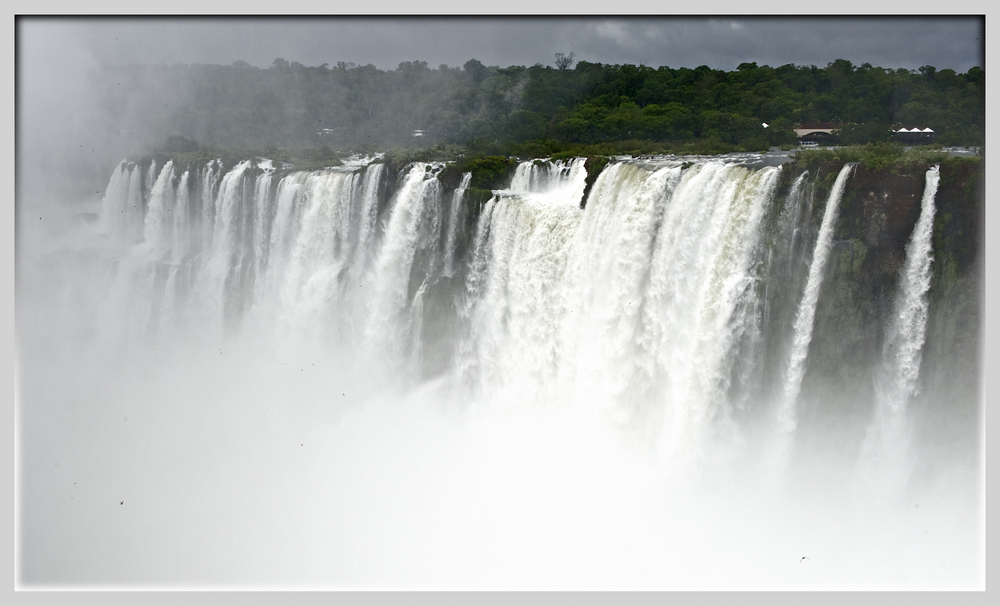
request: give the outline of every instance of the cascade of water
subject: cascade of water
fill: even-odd
[[[292,295],[292,287],[288,280],[290,258],[295,245],[301,219],[301,211],[303,204],[299,201],[310,173],[297,172],[286,176],[279,182],[273,203],[274,210],[267,248],[268,252],[268,259],[262,279],[258,281],[260,294],[257,301],[266,301],[274,307],[278,301],[287,301]],[[272,309],[272,313],[277,313],[277,309]]]
[[[480,317],[484,310],[475,303],[482,298],[487,283],[488,271],[490,266],[491,248],[488,243],[493,214],[498,198],[495,194],[485,204],[480,214],[473,240],[471,259],[465,281],[465,288],[458,310],[459,321],[463,324],[463,332],[460,337],[457,348],[457,373],[468,386],[477,384],[480,370],[478,363],[477,327],[483,326]]]
[[[460,184],[453,194],[448,219],[448,228],[445,246],[445,265],[444,272],[446,276],[450,277],[454,275],[455,271],[455,260],[457,235],[459,231],[460,222],[464,223],[463,201],[465,193],[468,188],[471,181],[472,173],[464,173]]]
[[[567,274],[566,312],[562,332],[567,345],[567,356],[574,364],[565,366],[563,381],[573,386],[574,399],[589,401],[609,410],[619,422],[626,422],[639,413],[652,385],[656,357],[641,320],[653,248],[664,207],[674,192],[681,175],[680,167],[665,167],[652,172],[632,164],[620,163],[608,166],[597,179],[573,242]]]
[[[564,313],[565,298],[562,292],[562,275],[565,270],[570,242],[580,219],[580,209],[573,205],[544,203],[533,197],[525,199],[515,195],[500,195],[491,213],[489,238],[489,266],[476,317],[476,330],[482,368],[488,373],[485,384],[499,391],[504,399],[523,402],[554,401],[559,395],[555,380],[562,346],[559,325]]]
[[[933,224],[935,211],[935,198],[940,178],[939,165],[927,170],[921,213],[906,250],[906,263],[902,273],[899,294],[897,298],[895,320],[891,326],[883,352],[885,363],[887,386],[885,404],[885,411],[900,415],[905,409],[906,399],[915,393],[927,320],[928,306],[927,293],[930,287],[931,277]]]
[[[724,397],[735,344],[747,334],[756,317],[747,301],[755,296],[755,263],[762,213],[777,184],[778,168],[756,171],[717,162],[688,172],[684,181],[678,165],[652,170],[629,164],[613,164],[598,178],[585,211],[552,197],[501,191],[484,213],[479,230],[489,229],[485,244],[479,231],[470,282],[475,308],[472,318],[476,366],[484,391],[505,401],[594,403],[609,408],[620,422],[632,421],[657,384],[668,393],[663,402],[672,410],[671,434],[674,441],[710,425],[724,423]],[[664,315],[686,318],[673,323],[664,322]]]
[[[928,314],[928,291],[931,284],[933,255],[932,242],[936,195],[940,179],[940,167],[936,165],[927,171],[921,205],[921,212],[906,248],[906,261],[901,273],[895,304],[895,312],[883,342],[882,365],[876,377],[876,404],[875,417],[867,436],[865,450],[889,477],[901,479],[906,477],[904,466],[908,445],[908,433],[906,427],[906,409],[909,399],[918,393],[918,380]]]
[[[728,384],[728,369],[734,346],[750,320],[746,314],[735,314],[744,298],[752,295],[756,270],[751,266],[752,253],[758,242],[764,204],[775,188],[778,169],[750,172],[744,168],[713,161],[687,170],[666,208],[653,257],[649,295],[644,321],[657,348],[657,373],[665,408],[664,430],[672,456],[695,458],[708,437],[718,431],[729,431],[729,409],[725,394]]]
[[[777,411],[777,418],[780,432],[785,435],[790,435],[795,429],[797,424],[795,407],[805,370],[805,362],[812,336],[814,317],[825,267],[832,243],[834,225],[838,215],[839,206],[847,180],[855,165],[847,164],[841,169],[829,195],[810,267],[808,278],[795,320],[793,337],[781,397]]]
[[[289,259],[295,243],[301,220],[300,212],[303,206],[299,201],[310,174],[305,172],[296,172],[283,178],[279,183],[273,204],[275,208],[268,246],[268,262],[265,272],[265,279],[260,281],[261,288],[264,293],[261,298],[283,299],[292,295],[286,289]]]
[[[527,161],[519,163],[512,178],[510,188],[512,191],[523,192],[533,191],[532,185],[533,177],[541,168],[539,165],[544,161]],[[548,166],[548,161],[544,163]]]
[[[467,280],[467,300],[471,302],[477,300],[481,297],[485,283],[487,270],[490,265],[490,254],[491,250],[488,243],[493,214],[499,198],[495,195],[485,203],[476,226],[476,231],[473,241],[473,253]],[[471,308],[465,308],[467,318]]]
[[[975,563],[975,508],[953,499],[952,487],[966,490],[967,460],[929,472],[929,483],[908,482],[904,507],[871,514],[874,491],[851,472],[874,471],[876,481],[906,476],[899,459],[934,463],[949,442],[929,422],[952,414],[951,401],[935,409],[938,392],[910,401],[932,361],[923,340],[947,351],[947,325],[932,333],[928,316],[947,322],[946,309],[929,308],[931,241],[939,170],[929,170],[919,219],[909,243],[885,343],[874,419],[863,419],[818,388],[834,376],[814,358],[817,345],[833,341],[820,317],[834,290],[821,280],[834,266],[833,229],[849,192],[865,190],[846,166],[814,215],[810,176],[786,180],[788,169],[748,167],[744,158],[613,160],[601,172],[580,209],[584,161],[521,164],[514,188],[496,191],[481,209],[470,205],[467,174],[450,199],[426,163],[389,176],[385,163],[291,172],[262,162],[194,167],[122,164],[111,177],[103,203],[106,240],[87,242],[94,230],[81,224],[72,241],[53,241],[18,268],[32,295],[19,300],[26,422],[35,424],[29,447],[36,473],[26,482],[32,538],[49,542],[29,555],[35,568],[52,562],[44,553],[65,553],[67,571],[89,553],[133,553],[134,533],[71,533],[73,519],[99,519],[107,505],[90,496],[115,492],[115,523],[160,518],[144,539],[163,569],[260,572],[273,562],[315,571],[317,582],[407,581],[413,554],[424,554],[443,583],[457,577],[449,553],[469,570],[536,571],[557,560],[602,584],[608,564],[618,564],[623,583],[641,582],[664,570],[709,571],[726,548],[742,545],[723,565],[757,562],[740,572],[746,584],[800,578],[812,560],[826,568],[838,553],[870,554],[846,563],[864,583],[889,544],[902,556],[892,579]],[[775,412],[783,422],[777,443],[803,445],[793,465],[771,461]],[[851,454],[867,428],[871,460],[826,454],[824,440]],[[252,524],[284,506],[300,523],[274,528]],[[899,200],[863,195],[866,210],[911,211]],[[833,430],[796,411],[799,387]],[[523,548],[534,540],[554,548],[525,564]],[[265,547],[234,563],[231,555],[248,541]],[[359,566],[336,578],[323,577],[341,562]],[[889,228],[873,255],[897,244]],[[908,424],[932,430],[911,442]],[[903,260],[902,243],[881,266]],[[625,554],[626,561],[600,561],[601,553]],[[499,522],[485,536],[482,520]],[[166,482],[148,482],[149,469]]]
[[[545,204],[563,204],[579,206],[586,184],[585,158],[575,158],[568,161],[528,161],[520,163],[516,169],[509,191],[524,197],[528,194]]]
[[[160,172],[157,167],[157,163],[155,159],[151,161],[143,180],[142,199],[144,205],[142,209],[144,214],[149,211],[146,205],[150,199],[152,189],[154,186],[155,181]]]
[[[801,229],[799,226],[802,215],[808,216],[811,212],[811,206],[803,211],[802,196],[809,173],[805,170],[796,180],[791,189],[787,200],[789,207],[786,207],[785,211],[791,210],[792,214],[791,218],[788,222],[792,231],[791,236],[789,239],[788,256],[789,260],[794,259],[796,250],[801,240]]]
[[[212,250],[215,215],[215,197],[218,190],[219,180],[222,175],[222,169],[218,161],[211,161],[204,167],[201,179],[202,186],[200,194],[201,211],[200,222],[201,227],[200,248],[204,251]]]
[[[752,276],[746,284],[756,294],[741,297],[734,312],[735,316],[743,319],[736,334],[734,345],[729,354],[733,374],[728,384],[732,407],[742,419],[758,417],[761,401],[771,401],[767,394],[772,388],[773,368],[779,362],[772,344],[774,340],[772,330],[775,326],[775,311],[784,311],[787,306],[784,293],[794,289],[795,279],[787,266],[789,262],[787,251],[794,239],[802,208],[803,192],[807,174],[803,173],[796,178],[780,206],[768,203],[762,220],[767,222],[760,241],[751,255]],[[784,325],[786,318],[781,316],[778,333]]]
[[[375,255],[374,244],[378,210],[379,188],[384,172],[385,164],[378,163],[367,165],[361,187],[361,206],[359,214],[358,241],[357,246],[361,257],[357,266],[360,272],[366,270]]]
[[[792,184],[776,216],[776,222],[769,233],[771,239],[766,247],[762,281],[763,291],[758,302],[761,325],[757,341],[740,355],[747,363],[739,380],[743,387],[739,390],[745,400],[742,408],[747,408],[751,400],[774,402],[778,391],[783,388],[784,372],[775,370],[786,364],[787,348],[783,344],[791,341],[791,326],[800,301],[799,293],[803,290],[809,267],[807,262],[803,262],[801,251],[803,236],[807,231],[802,224],[811,218],[812,189],[808,185],[808,171],[801,173]]]
[[[284,279],[281,305],[283,317],[299,329],[308,331],[310,325],[325,326],[329,320],[327,314],[335,313],[340,292],[338,278],[347,260],[343,243],[348,225],[344,220],[345,206],[349,207],[354,175],[350,173],[327,171],[307,176],[301,188],[295,187],[300,179],[293,178],[294,184],[280,191],[285,202],[297,199],[296,193],[301,192],[302,216],[297,226],[290,225],[287,217],[282,217],[279,233],[294,234],[294,241],[289,252],[287,265],[284,269]]]
[[[173,222],[172,231],[173,235],[172,250],[172,258],[175,263],[180,262],[187,254],[191,244],[190,221],[190,201],[189,184],[190,172],[185,170],[180,178],[175,195],[175,201],[173,213]]]
[[[257,177],[253,200],[252,250],[253,254],[254,274],[260,274],[267,263],[269,238],[273,213],[275,209],[270,197],[273,174],[273,169],[268,165],[265,171]]]
[[[756,288],[760,275],[770,275],[774,250],[761,251],[760,223],[781,169],[750,170],[731,163],[708,161],[684,169],[678,164],[610,163],[595,183],[585,211],[573,202],[585,172],[582,158],[566,162],[520,164],[512,189],[500,192],[486,204],[476,226],[463,295],[454,308],[465,336],[454,344],[456,368],[475,368],[480,388],[523,402],[589,402],[626,425],[651,414],[662,415],[662,429],[679,450],[730,424],[729,384],[748,380],[738,358],[765,333],[767,293]],[[275,185],[269,165],[248,180],[249,161],[222,172],[215,161],[205,166],[193,187],[186,171],[177,179],[171,162],[160,169],[150,188],[143,221],[148,242],[172,248],[171,262],[180,263],[197,244],[192,228],[199,222],[212,233],[210,245],[201,247],[206,263],[189,266],[203,301],[168,299],[161,306],[197,305],[207,316],[222,318],[227,310],[253,310],[265,324],[279,318],[282,327],[351,343],[364,343],[398,361],[420,358],[425,320],[442,295],[433,287],[437,275],[452,276],[457,270],[456,248],[464,192],[472,177],[465,174],[446,211],[440,202],[440,185],[425,164],[413,164],[388,207],[383,236],[376,238],[379,187],[385,164],[373,164],[356,173],[339,170],[291,173]],[[783,433],[795,428],[795,408],[837,209],[852,167],[842,169],[830,193],[794,325],[777,414]],[[103,204],[108,214],[122,215],[141,186],[139,167],[121,165],[112,176]],[[778,222],[783,235],[800,222],[806,175],[795,180]],[[176,268],[158,277],[136,265],[129,279],[145,281],[141,291],[174,293],[181,275]],[[900,377],[914,374],[912,356],[898,363]],[[796,248],[796,232],[767,245]],[[158,312],[151,307],[138,322],[146,327]],[[193,206],[189,191],[200,192],[200,208]]]
[[[132,172],[124,160],[112,173],[102,201],[102,213],[101,217],[103,229],[115,244],[120,245],[125,243],[128,230],[128,214],[129,186]]]
[[[711,382],[715,401],[730,400],[729,391],[734,379],[745,378],[755,371],[754,361],[741,359],[745,352],[754,352],[761,338],[759,283],[762,277],[767,256],[761,251],[766,243],[762,241],[762,225],[766,207],[772,198],[779,179],[780,169],[774,167],[746,174],[734,199],[722,245],[717,258],[713,277],[714,283],[708,300],[715,301],[704,318],[713,320],[705,332],[710,335],[714,363],[706,368],[713,371],[708,376]],[[747,402],[737,399],[722,411],[724,418],[732,407],[743,407]],[[709,409],[713,416],[719,414]]]
[[[409,340],[408,349],[410,353],[408,362],[414,368],[420,368],[422,362],[423,350],[425,302],[429,283],[425,280],[419,286],[413,297],[409,312],[407,321],[409,328]]]
[[[168,161],[164,166],[150,191],[145,219],[144,234],[145,241],[157,248],[169,245],[172,240],[172,216],[174,201],[174,195],[173,182],[174,174],[172,161]]]
[[[142,171],[137,167],[133,165],[129,181],[127,198],[124,203],[125,209],[125,224],[124,241],[129,245],[142,241],[145,211],[145,203]]]
[[[207,298],[202,309],[211,317],[231,320],[234,306],[239,306],[245,293],[240,290],[239,270],[243,260],[243,238],[241,214],[244,204],[245,173],[251,164],[248,160],[240,163],[222,177],[214,202],[214,219],[212,223],[212,242],[207,266],[202,278],[201,294]]]
[[[401,188],[395,195],[382,244],[367,281],[370,285],[370,305],[365,332],[369,345],[390,353],[390,363],[400,363],[411,330],[405,316],[409,300],[411,270],[422,235],[420,228],[426,219],[425,214],[439,212],[440,182],[430,176],[426,164],[416,163],[409,171]]]

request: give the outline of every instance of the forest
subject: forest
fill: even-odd
[[[759,150],[796,143],[793,125],[803,122],[842,122],[835,144],[861,144],[888,141],[894,126],[932,127],[940,145],[982,145],[985,113],[985,71],[977,66],[965,73],[925,66],[918,70],[890,69],[838,59],[825,67],[786,65],[774,67],[748,62],[729,72],[702,66],[693,69],[590,63],[557,53],[555,65],[496,67],[471,59],[461,67],[431,67],[422,61],[403,62],[393,71],[341,62],[311,67],[278,58],[266,69],[238,61],[230,65],[122,65],[101,67],[90,76],[101,92],[101,105],[120,133],[142,133],[162,152],[189,152],[199,149],[254,151],[273,154],[279,149],[313,149],[318,158],[330,150],[369,150],[458,147],[474,154],[541,156],[582,148],[587,153],[717,153]]]

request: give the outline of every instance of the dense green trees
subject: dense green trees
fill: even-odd
[[[930,126],[945,144],[980,144],[983,136],[985,73],[976,66],[963,75],[949,69],[892,70],[838,60],[825,67],[785,65],[775,68],[748,62],[729,72],[701,66],[694,69],[627,65],[604,65],[581,61],[571,68],[564,59],[561,69],[542,65],[495,67],[471,58],[461,69],[442,65],[435,69],[421,61],[403,62],[394,71],[345,63],[309,67],[279,58],[265,70],[238,61],[232,65],[120,66],[105,68],[94,77],[104,89],[108,119],[126,131],[142,130],[161,142],[171,135],[226,148],[260,149],[266,146],[369,149],[454,144],[496,150],[513,144],[549,148],[570,145],[599,145],[628,140],[677,148],[696,142],[704,148],[755,150],[796,141],[791,128],[797,122],[841,121],[849,124],[840,135],[845,144],[884,141],[892,124]]]

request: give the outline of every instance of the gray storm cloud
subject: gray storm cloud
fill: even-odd
[[[784,18],[743,18],[713,19],[686,17],[546,18],[434,18],[403,18],[143,19],[93,19],[66,22],[60,35],[60,48],[88,49],[99,61],[122,63],[230,63],[239,59],[264,68],[277,56],[308,65],[346,61],[391,69],[403,61],[422,60],[431,65],[459,66],[474,56],[490,66],[551,64],[553,53],[574,50],[578,59],[610,64],[644,61],[647,66],[694,67],[704,65],[729,71],[746,60],[774,66],[787,64],[823,66],[839,58],[881,67],[914,69],[927,64],[964,72],[974,65],[982,65],[982,22],[974,17]],[[73,55],[66,53],[58,61],[73,61]],[[644,49],[632,48],[642,41]]]

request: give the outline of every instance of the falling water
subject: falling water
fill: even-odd
[[[162,247],[170,242],[172,235],[172,221],[168,219],[173,210],[174,200],[174,190],[172,186],[174,175],[172,162],[168,161],[157,178],[150,192],[148,208],[145,219],[144,240],[154,247]]]
[[[814,251],[807,281],[794,323],[794,336],[789,355],[781,399],[777,411],[779,431],[789,435],[797,426],[795,406],[801,387],[809,345],[812,339],[814,318],[827,259],[832,245],[833,231],[840,203],[848,178],[855,165],[848,164],[842,168],[830,192]]]
[[[361,188],[361,210],[359,214],[358,249],[364,257],[359,260],[362,266],[366,267],[371,260],[368,256],[370,252],[374,250],[372,243],[376,229],[378,206],[379,187],[383,174],[384,164],[372,164],[366,169]]]
[[[429,175],[426,164],[416,162],[411,169],[398,193],[385,229],[384,245],[379,251],[370,280],[373,296],[366,323],[366,336],[369,343],[378,347],[378,352],[389,351],[391,360],[400,360],[404,354],[403,346],[409,340],[412,324],[407,321],[407,311],[411,301],[410,296],[411,274],[418,251],[425,237],[438,233],[440,221],[440,182]]]
[[[465,173],[458,188],[453,193],[448,219],[448,230],[445,245],[445,275],[449,276],[453,276],[456,270],[455,264],[456,246],[457,237],[460,223],[464,218],[464,195],[470,184],[472,175],[471,173]]]
[[[585,158],[576,158],[568,161],[561,160],[553,161],[532,161],[520,163],[516,169],[509,188],[510,192],[535,199],[542,203],[580,204],[586,185]]]
[[[895,309],[884,340],[882,352],[882,366],[876,380],[877,400],[874,419],[868,434],[864,452],[882,469],[879,481],[883,484],[901,485],[908,475],[906,468],[909,437],[906,420],[907,401],[918,392],[918,381],[928,313],[928,292],[930,288],[933,257],[932,239],[935,210],[935,199],[940,179],[940,166],[934,166],[927,171],[920,215],[906,248],[906,261],[901,273]]]
[[[810,175],[793,178],[781,167],[751,168],[742,158],[665,158],[609,162],[587,192],[585,159],[525,162],[480,208],[469,201],[470,174],[451,192],[435,176],[439,164],[415,163],[394,174],[384,162],[359,161],[337,168],[301,171],[260,160],[192,166],[121,163],[109,180],[89,248],[37,260],[44,279],[19,325],[63,345],[62,316],[80,347],[29,350],[24,400],[51,407],[51,426],[27,416],[32,460],[45,460],[46,473],[29,497],[28,532],[40,547],[29,556],[33,576],[79,582],[302,582],[321,587],[415,586],[620,587],[719,588],[718,568],[728,570],[724,588],[807,588],[827,584],[882,588],[901,579],[915,586],[969,576],[941,574],[934,559],[906,554],[948,552],[959,570],[968,559],[954,527],[933,528],[925,546],[913,551],[912,527],[931,518],[872,513],[831,478],[829,493],[783,491],[795,481],[760,482],[760,445],[774,440],[774,410],[786,440],[805,424],[796,411],[839,207],[853,167],[842,168],[829,195],[809,268],[800,260],[812,236]],[[887,336],[876,423],[881,445],[917,387],[928,307],[931,226],[939,171],[928,171],[923,209],[907,253],[894,324]],[[872,577],[873,562],[900,556],[883,577]],[[59,554],[50,572],[37,572],[44,553]],[[87,556],[94,548],[109,556],[114,566]],[[51,309],[69,305],[76,315],[60,316]]]

